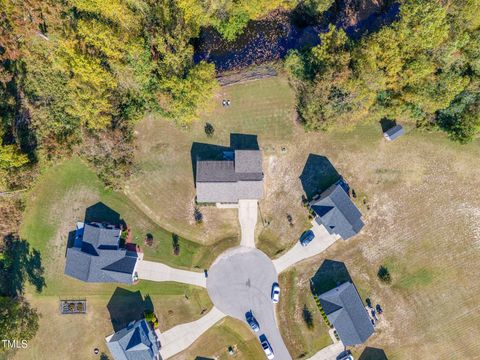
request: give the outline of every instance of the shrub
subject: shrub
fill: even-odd
[[[382,265],[381,265],[378,271],[377,275],[382,282],[389,284],[391,283],[391,276],[389,271],[387,267]]]

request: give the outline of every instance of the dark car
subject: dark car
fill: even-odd
[[[272,348],[270,344],[265,335],[266,334],[262,334],[259,338],[263,349],[265,354],[269,360],[273,359],[274,357],[273,349]]]
[[[253,315],[252,309],[245,314],[246,320],[250,327],[256,332],[260,331],[259,330],[259,324],[258,322]]]
[[[307,230],[301,235],[300,240],[300,244],[305,247],[306,246],[313,240],[315,236],[312,230]]]

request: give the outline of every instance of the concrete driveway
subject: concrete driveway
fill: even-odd
[[[206,279],[204,273],[200,273],[183,270],[172,268],[161,263],[142,260],[138,262],[136,270],[138,274],[139,279],[142,279],[156,281],[171,281],[184,283],[204,287],[206,287]]]
[[[238,208],[239,206],[238,215],[241,228],[241,246],[250,247],[255,247],[255,240],[254,236],[255,228],[258,216],[258,200],[239,200]]]
[[[271,292],[272,284],[278,281],[277,273],[270,259],[261,251],[253,248],[240,246],[229,250],[220,255],[211,267],[207,281],[207,289],[210,297],[215,306],[226,314],[245,322],[245,313],[251,310],[261,329],[255,335],[265,334],[271,345],[275,355],[275,359],[282,360],[292,360],[290,356],[277,326],[274,311],[274,305],[271,300]]]
[[[336,241],[339,237],[329,234],[328,232],[323,226],[319,225],[313,220],[311,229],[315,235],[314,239],[306,246],[304,248],[299,242],[286,253],[277,259],[273,260],[273,263],[278,273],[280,273],[289,267],[300,261],[318,254],[324,251]]]
[[[167,359],[180,352],[188,348],[192,344],[205,332],[211,327],[226,316],[224,313],[215,307],[213,307],[206,315],[195,321],[176,326],[162,333],[157,333],[161,346],[160,353],[163,359]]]
[[[338,355],[340,355],[345,349],[345,348],[342,342],[339,342],[332,344],[322,349],[313,356],[307,360],[336,360]]]

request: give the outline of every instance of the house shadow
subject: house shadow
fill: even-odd
[[[125,221],[121,218],[119,213],[112,209],[102,202],[97,202],[97,203],[87,208],[85,212],[85,222],[88,223],[92,222],[107,223],[119,227],[121,226],[126,227]]]
[[[194,184],[196,184],[196,164],[198,160],[210,160],[215,161],[233,158],[233,150],[258,150],[259,147],[257,139],[257,135],[231,133],[230,136],[230,146],[225,146],[205,143],[193,142],[190,152]]]
[[[65,257],[67,256],[67,252],[69,248],[72,248],[75,244],[76,232],[77,231],[73,230],[68,233],[67,241],[67,245],[65,251]]]
[[[353,283],[352,279],[346,267],[345,263],[338,261],[326,259],[311,279],[310,283],[312,293],[319,295],[324,293],[348,281]]]
[[[366,347],[362,353],[359,358],[359,360],[388,360],[388,359],[383,349],[374,348],[370,347]]]
[[[195,356],[195,360],[213,360],[215,359],[201,356],[197,356],[196,358]]]
[[[330,161],[324,156],[313,154],[309,154],[303,170],[299,178],[306,196],[309,201],[316,195],[321,193],[341,178],[340,174],[336,170]]]
[[[396,121],[385,117],[379,121],[382,129],[382,133],[384,133],[397,125]]]
[[[114,331],[116,332],[126,327],[130,322],[140,320],[144,318],[144,311],[149,310],[154,311],[153,304],[150,297],[148,294],[144,300],[139,290],[134,292],[123,288],[117,287],[110,300],[107,306]]]

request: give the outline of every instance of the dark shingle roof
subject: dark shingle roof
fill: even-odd
[[[99,227],[95,224],[85,224],[85,229],[82,242],[80,247],[74,247],[67,249],[65,274],[83,281],[90,282],[117,282],[130,284],[133,280],[132,278],[137,260],[137,254],[118,247],[120,231],[119,229],[108,229]]]
[[[238,202],[239,199],[260,199],[263,195],[263,185],[262,156],[260,150],[236,150],[234,160],[201,161],[197,161],[196,176],[197,202],[217,202],[230,203]]]
[[[157,355],[160,359],[159,350],[160,345],[154,331],[150,327],[145,319],[130,323],[127,327],[119,331],[112,336],[107,343],[114,360],[150,360],[157,359]]]
[[[326,315],[335,328],[344,345],[351,346],[365,342],[371,335],[375,331],[371,321],[354,285],[350,282],[346,282],[329,291],[318,296],[319,300]]]
[[[338,234],[345,240],[357,234],[362,228],[364,224],[361,219],[361,214],[341,185],[337,184],[333,184],[330,188],[323,192],[318,200],[315,200],[310,203],[312,209],[317,215],[315,221],[319,224],[324,225],[327,230],[332,234]]]

